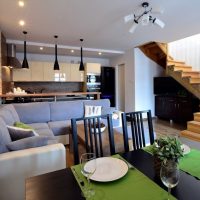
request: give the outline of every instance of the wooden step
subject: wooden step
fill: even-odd
[[[191,72],[192,71],[192,67],[190,66],[170,66],[173,70],[174,71],[178,71]]]
[[[182,71],[181,73],[181,77],[189,77],[196,78],[200,78],[200,72],[198,71],[192,71],[186,72]]]
[[[183,65],[186,63],[182,61],[172,60],[167,60],[167,63],[170,65],[182,64]]]
[[[196,112],[198,113],[194,113],[194,121],[199,121],[200,123],[200,112]]]
[[[188,122],[187,123],[187,129],[190,131],[200,134],[200,122],[198,121],[190,121]]]
[[[189,78],[189,83],[192,84],[200,84],[200,78]]]
[[[200,134],[187,130],[183,130],[185,131],[181,131],[180,135],[181,137],[185,137],[192,140],[199,141],[200,143]]]

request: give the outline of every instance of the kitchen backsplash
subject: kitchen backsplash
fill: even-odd
[[[40,93],[57,92],[78,92],[83,91],[83,83],[77,82],[15,82],[14,85],[14,87],[19,87],[26,91],[26,92],[35,93]]]

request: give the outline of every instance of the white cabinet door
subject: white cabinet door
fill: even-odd
[[[60,68],[60,81],[67,81],[65,82],[71,81],[71,76],[70,75],[71,71],[71,67],[69,63],[61,63],[59,64]]]
[[[13,81],[31,81],[31,70],[29,69],[13,69]]]
[[[79,64],[71,64],[71,74],[70,72],[71,76],[71,82],[83,82],[84,80],[84,71],[79,71]]]
[[[31,81],[43,81],[44,79],[44,71],[43,62],[30,62],[29,65],[31,72]]]
[[[55,81],[55,71],[53,70],[54,64],[51,62],[43,62],[44,74],[44,76],[43,80],[46,81]]]
[[[88,73],[95,74],[100,74],[101,72],[101,64],[97,63],[86,63],[85,68],[86,66],[86,71],[87,75]]]

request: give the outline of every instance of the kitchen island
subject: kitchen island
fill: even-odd
[[[28,99],[29,102],[46,101],[50,101],[65,100],[70,100],[86,98],[89,96],[94,96],[95,99],[100,99],[100,92],[52,92],[50,93],[36,93],[32,94],[20,93],[18,94],[14,93],[6,94],[2,94],[1,93],[0,98],[2,98],[2,103],[6,103],[7,102],[12,101],[17,98],[20,99]]]

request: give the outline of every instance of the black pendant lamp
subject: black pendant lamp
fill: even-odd
[[[81,59],[79,69],[79,71],[84,71],[83,59],[82,50],[82,44],[81,46]],[[80,39],[81,42],[83,42],[83,39]]]
[[[24,59],[22,63],[22,68],[26,69],[30,68],[29,67],[26,55],[26,38],[27,32],[25,31],[23,31],[24,37],[25,35],[24,46]]]
[[[55,59],[54,66],[54,70],[60,70],[59,67],[57,56],[57,42],[55,42]],[[56,34],[54,37],[56,41],[58,37],[58,36]]]

